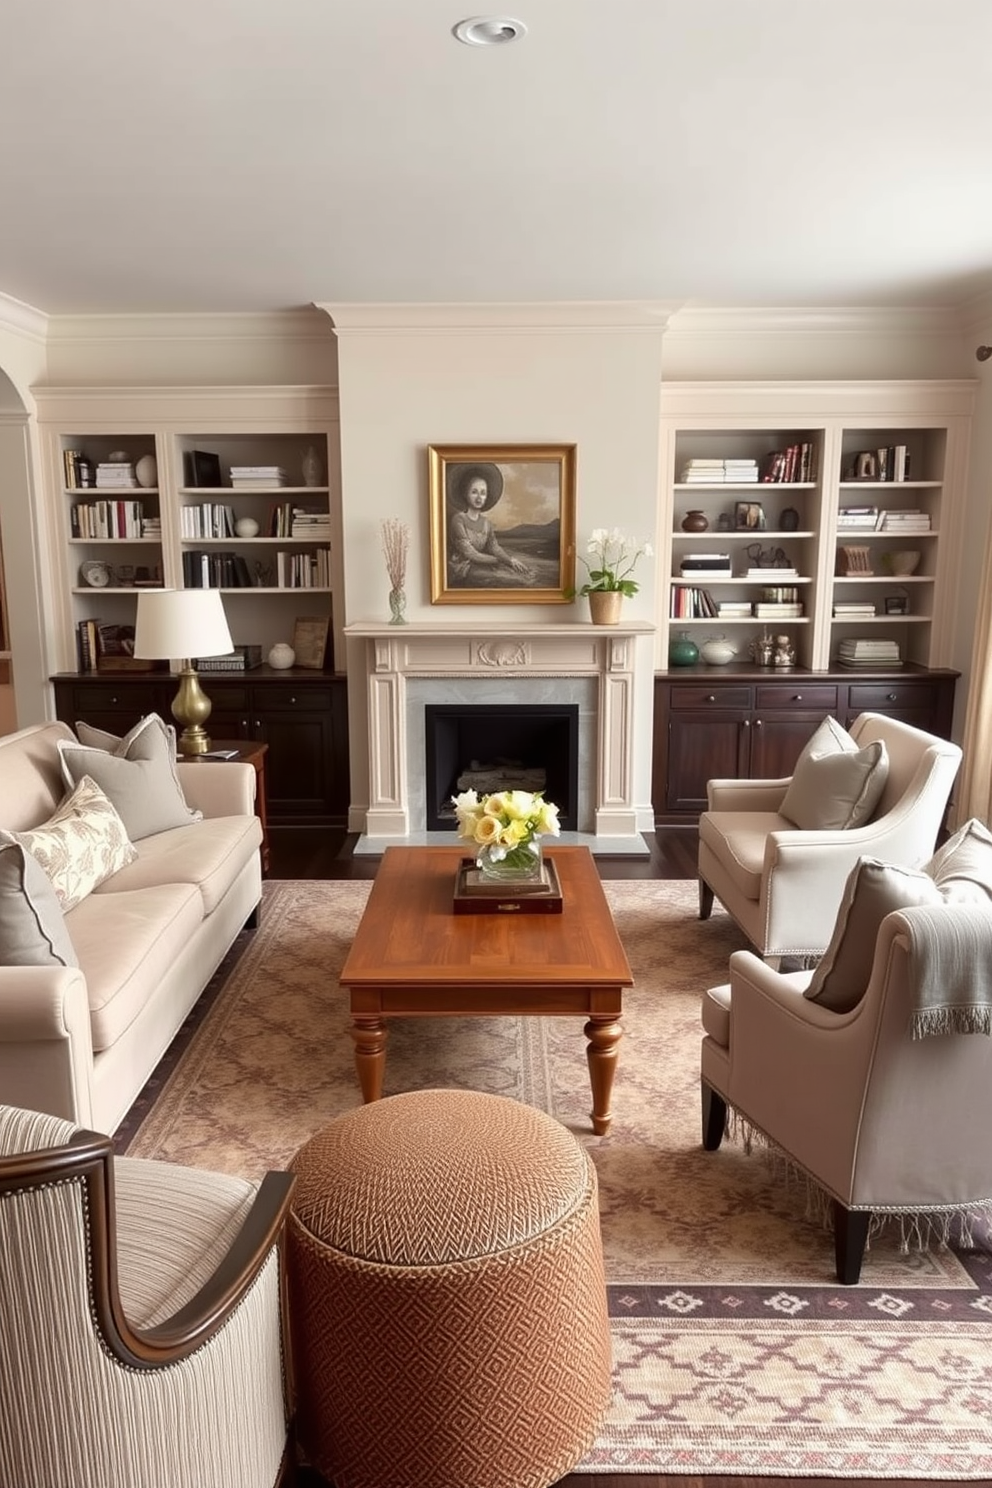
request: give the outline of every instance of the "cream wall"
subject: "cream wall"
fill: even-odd
[[[388,620],[388,581],[381,552],[379,520],[392,515],[409,523],[411,538],[407,578],[408,620],[507,619],[506,606],[430,606],[429,444],[576,444],[576,533],[579,552],[595,526],[617,526],[653,541],[657,517],[658,401],[665,308],[651,305],[473,306],[325,306],[338,333],[344,522],[348,540],[345,583],[347,621]],[[653,648],[649,638],[641,638],[634,706],[633,799],[645,827],[652,824],[650,801]],[[359,824],[367,794],[366,701],[362,660],[351,649],[348,663],[354,824]],[[643,590],[628,603],[628,618],[654,620],[654,578],[652,561],[642,560]],[[513,620],[547,621],[548,605],[513,606]],[[586,602],[553,607],[552,619],[588,619]]]

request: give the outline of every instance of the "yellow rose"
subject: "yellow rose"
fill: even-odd
[[[474,840],[482,845],[494,843],[498,843],[501,839],[502,828],[496,817],[487,813],[478,818],[475,824],[474,833]]]
[[[493,793],[485,798],[482,803],[482,808],[486,815],[495,818],[501,818],[506,810],[504,793]]]

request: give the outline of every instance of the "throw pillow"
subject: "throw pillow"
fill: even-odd
[[[856,827],[869,820],[882,794],[888,774],[888,757],[883,741],[875,741],[862,748],[835,719],[828,717],[818,728],[801,753],[780,808],[780,813],[802,830],[835,830]]]
[[[923,869],[936,883],[945,902],[971,902],[986,903],[992,899],[992,835],[980,820],[973,818],[964,824],[934,855]]]
[[[829,944],[804,994],[806,998],[837,1012],[848,1012],[857,1005],[868,986],[879,928],[886,915],[895,910],[942,903],[940,890],[928,873],[888,864],[867,856],[860,858],[849,874]]]
[[[100,883],[136,859],[137,853],[116,810],[93,780],[84,776],[73,792],[63,801],[49,820],[35,829],[12,834],[38,861],[53,885],[63,913],[76,906]]]
[[[58,745],[64,778],[71,787],[86,775],[94,780],[113,803],[132,842],[203,819],[201,813],[190,809],[186,803],[175,767],[175,732],[156,714],[148,714],[127,735],[115,742],[112,750],[89,746],[76,740],[59,740]],[[100,737],[112,740],[114,736],[95,731]]]
[[[0,966],[55,965],[74,967],[78,964],[54,887],[38,861],[12,834],[0,830]]]

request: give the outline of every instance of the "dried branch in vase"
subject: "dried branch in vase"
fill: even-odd
[[[394,591],[404,587],[406,563],[409,543],[409,525],[398,518],[381,519],[382,547],[391,584]]]

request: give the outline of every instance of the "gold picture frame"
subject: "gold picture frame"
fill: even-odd
[[[575,515],[576,445],[428,446],[431,535],[431,604],[554,604],[571,602],[575,579]]]

